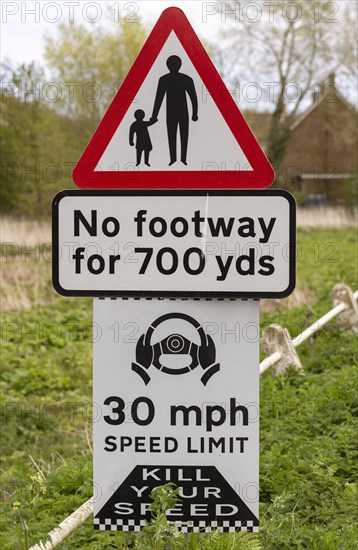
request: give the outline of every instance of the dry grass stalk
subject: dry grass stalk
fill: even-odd
[[[260,309],[261,313],[272,313],[276,308],[281,307],[286,307],[287,309],[291,309],[305,305],[307,308],[312,305],[316,302],[316,298],[309,293],[307,289],[303,288],[296,288],[292,294],[288,297],[284,299],[266,299],[260,300]]]
[[[26,243],[26,246],[34,246],[38,243],[46,243],[51,242],[51,226],[50,222],[22,219],[16,219],[9,216],[2,216],[0,219],[0,242],[3,243],[18,243],[16,244]]]
[[[1,287],[0,302],[2,311],[18,311],[31,308],[37,306],[48,305],[53,297],[53,293],[49,291],[49,284],[51,269],[51,264],[43,262],[38,264],[31,262],[21,262],[21,256],[15,256],[11,257],[7,257],[6,261],[1,264]]]
[[[305,229],[320,228],[340,228],[357,227],[357,209],[349,209],[342,207],[326,207],[313,207],[305,208],[299,207],[297,210],[297,227]]]
[[[39,243],[47,243],[51,242],[51,226],[50,222],[21,219],[16,219],[9,216],[2,216],[0,219],[0,242],[17,243],[17,244],[26,243],[27,246],[34,246]],[[356,227],[357,223],[357,209],[349,209],[342,207],[313,207],[305,208],[299,207],[297,210],[297,227],[308,229],[320,227],[335,228]]]

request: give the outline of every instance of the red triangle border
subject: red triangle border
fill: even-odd
[[[273,182],[275,175],[272,167],[197,36],[182,10],[172,7],[163,11],[124,81],[73,171],[73,180],[79,188],[106,189],[117,188],[128,189],[243,189],[260,189],[269,187]],[[169,34],[174,31],[193,64],[195,68],[253,169],[252,171],[215,170],[207,171],[177,171],[169,169],[165,171],[107,171],[95,172],[95,168],[98,164],[103,154],[165,43]]]

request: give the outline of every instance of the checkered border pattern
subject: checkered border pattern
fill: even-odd
[[[218,521],[211,521],[209,525],[205,521],[169,522],[177,526],[180,531],[184,533],[195,532],[211,532],[212,530],[216,530],[220,532],[236,532],[240,531],[253,532],[258,532],[259,528],[253,521],[249,520],[245,522],[237,521],[232,522],[228,521],[223,521],[222,524],[218,525]],[[98,530],[133,532],[139,532],[145,525],[145,520],[140,520],[139,524],[134,522],[136,520],[106,519],[102,523],[99,518],[94,518],[94,528]]]

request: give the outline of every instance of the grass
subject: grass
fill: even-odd
[[[30,254],[21,257],[21,252],[6,254],[2,268],[6,275],[6,310],[2,315],[1,444],[2,532],[1,549],[26,550],[92,495],[91,404],[92,384],[91,299],[61,299],[51,288],[50,263],[40,246],[38,255]],[[261,452],[260,487],[261,530],[258,536],[249,534],[225,535],[217,533],[192,536],[187,540],[172,533],[170,540],[172,548],[212,550],[261,548],[271,550],[299,549],[348,550],[357,548],[356,421],[358,405],[354,374],[356,338],[350,331],[342,333],[337,323],[333,320],[316,336],[297,348],[306,374],[302,377],[292,370],[280,377],[274,379],[268,371],[261,378]],[[356,288],[356,237],[353,228],[300,230],[298,236],[298,283],[300,298],[295,301],[289,298],[273,305],[262,317],[262,327],[275,321],[287,327],[293,336],[330,309],[329,292],[334,284],[342,281]],[[60,546],[61,550],[85,548],[89,550],[132,547],[134,536],[94,531],[88,521]],[[159,534],[163,519],[161,515],[152,530],[135,539],[140,548],[165,548]],[[21,289],[29,301],[23,306],[11,307],[11,295],[16,296]],[[159,546],[154,546],[155,535]]]

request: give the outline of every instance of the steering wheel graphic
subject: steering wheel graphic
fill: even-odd
[[[199,322],[189,315],[182,313],[169,313],[159,317],[151,324],[146,333],[139,338],[136,349],[136,363],[132,363],[132,370],[141,376],[146,385],[150,382],[150,377],[147,371],[151,365],[166,374],[176,375],[180,375],[193,371],[199,364],[206,371],[201,378],[202,383],[206,385],[208,381],[220,368],[220,364],[215,364],[216,352],[214,343],[210,335],[207,335]],[[195,344],[180,334],[172,334],[159,342],[152,344],[152,338],[155,331],[159,325],[170,319],[181,319],[193,326],[196,330],[200,338],[200,345]],[[190,361],[180,368],[173,368],[163,364],[161,358],[168,355],[185,355],[190,357]]]

